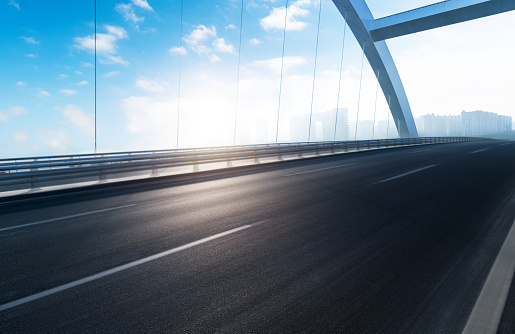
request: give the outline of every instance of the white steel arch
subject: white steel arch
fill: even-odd
[[[418,137],[417,131],[409,103],[401,80],[390,52],[384,40],[390,38],[396,37],[475,19],[508,11],[515,9],[515,0],[449,0],[375,20],[365,0],[332,0],[343,17],[347,17],[347,23],[357,40],[359,45],[364,46],[364,52],[377,78],[384,95],[390,103],[390,110],[401,137]]]

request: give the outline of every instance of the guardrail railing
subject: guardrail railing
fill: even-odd
[[[488,141],[492,139],[473,137],[424,137],[422,138],[408,138],[331,142],[304,143],[306,142],[218,147],[187,149],[145,151],[119,152],[95,154],[84,154],[64,156],[45,156],[28,158],[0,159],[0,192],[15,189],[38,189],[43,186],[75,183],[89,181],[97,181],[102,182],[108,179],[116,179],[131,173],[140,173],[146,171],[153,176],[159,175],[159,170],[165,168],[191,166],[193,172],[200,171],[199,165],[226,162],[229,167],[235,161],[252,159],[252,163],[259,163],[262,158],[276,158],[281,161],[284,157],[301,157],[306,154],[332,154],[366,149],[386,147],[474,141]]]

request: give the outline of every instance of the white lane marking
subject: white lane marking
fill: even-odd
[[[511,143],[504,143],[500,145],[498,146],[502,146],[510,144]]]
[[[511,228],[495,261],[486,280],[479,296],[462,333],[467,334],[480,334],[497,333],[501,318],[506,302],[513,277],[515,268],[515,222]]]
[[[207,242],[251,227],[253,225],[245,225],[240,227],[233,229],[208,237],[189,243],[179,247],[175,248],[122,265],[69,283],[29,296],[1,305],[0,306],[0,312],[8,309],[52,295],[56,293],[64,291],[95,280],[117,273],[131,268],[181,251]]]
[[[355,164],[356,163],[350,163],[348,164],[335,166],[323,168],[313,170],[302,172],[301,172],[290,174],[285,175],[285,177],[291,176],[304,174],[309,173],[311,173],[319,171],[331,169],[343,167]]]
[[[2,228],[1,227],[0,232],[15,229],[22,228],[30,226],[43,224],[62,220],[79,217],[98,213],[114,210],[130,207],[137,205],[135,204],[130,204],[128,205],[127,205],[116,207],[105,209],[93,211],[83,213],[67,216],[51,219],[30,223]]]
[[[425,150],[421,150],[413,152],[407,152],[410,154],[418,153],[422,152],[431,151],[435,149],[423,149]]]
[[[484,151],[490,149],[488,148],[484,148],[486,149],[475,150],[477,151],[470,152],[467,154],[472,154]]]
[[[434,164],[436,165],[432,165],[421,168],[399,175],[389,178],[373,183],[372,182],[372,186],[374,184],[386,182],[403,177],[420,171],[431,168],[440,164]]]

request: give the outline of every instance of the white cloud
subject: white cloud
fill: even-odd
[[[288,10],[286,28],[287,31],[300,31],[304,29],[308,26],[308,23],[300,20],[300,19],[309,15],[310,11],[304,7],[308,6],[312,3],[308,0],[299,0],[289,6]],[[273,30],[280,30],[284,29],[285,17],[285,7],[280,7],[276,8],[273,8],[268,16],[260,20],[260,23],[263,28],[268,31]]]
[[[148,4],[147,0],[132,0],[132,3],[137,6],[145,10],[150,11],[154,11],[152,7]]]
[[[94,67],[94,65],[90,63],[84,62],[82,62],[81,66],[82,64],[82,66],[87,68]]]
[[[141,77],[136,80],[135,86],[140,88],[145,91],[150,92],[156,92],[154,93],[163,92],[165,91],[164,85],[168,85],[167,84],[166,82],[157,82],[157,81],[142,77]]]
[[[114,35],[109,34],[105,34],[99,33],[97,36],[97,52],[101,54],[113,54],[117,52],[117,47],[116,43],[118,39],[118,37]],[[88,51],[94,54],[95,46],[95,39],[93,34],[88,36],[75,38],[75,47],[79,49]]]
[[[20,131],[13,133],[13,139],[18,142],[20,143],[24,143],[27,142],[27,134],[24,132]]]
[[[58,107],[58,110],[62,111],[65,118],[75,127],[79,130],[85,135],[93,133],[94,129],[94,122],[92,118],[84,113],[81,108],[73,104],[69,104],[63,109]]]
[[[103,75],[105,77],[113,77],[120,74],[120,72],[118,71],[111,71],[113,72],[109,72]]]
[[[203,44],[205,42],[210,38],[215,38],[217,35],[216,29],[213,25],[209,28],[203,25],[199,25],[188,35],[182,39],[188,44],[188,46],[198,54],[207,54],[211,53],[210,48]]]
[[[280,57],[274,58],[266,60],[261,60],[252,62],[253,66],[261,69],[265,69],[274,73],[280,73],[281,67],[281,59]],[[303,57],[295,56],[286,56],[284,58],[283,71],[287,71],[303,64],[307,61]]]
[[[83,73],[79,71],[75,71],[76,74],[78,75],[82,75]]]
[[[37,96],[41,98],[49,97],[53,95],[49,92],[44,90],[39,87],[37,88],[38,92]]]
[[[25,82],[20,81],[15,84],[18,86],[24,86],[29,85]]]
[[[27,54],[26,57],[31,58],[37,58],[38,56],[34,54]]]
[[[226,28],[224,29],[228,30],[231,29],[229,30],[234,30],[238,28],[233,24],[230,24],[224,27]]]
[[[97,53],[102,56],[99,62],[106,64],[121,64],[126,65],[129,63],[121,58],[123,57],[117,55],[118,47],[117,42],[121,39],[127,39],[128,37],[126,30],[121,27],[107,25],[103,25],[107,32],[107,34],[98,32],[96,45]],[[89,35],[84,37],[78,37],[74,39],[75,43],[74,47],[78,49],[94,53],[95,49],[95,35]],[[90,67],[87,63],[83,63],[83,66]]]
[[[182,46],[178,47],[176,46],[169,49],[169,51],[170,54],[176,54],[185,55],[187,54],[187,50]]]
[[[217,63],[222,61],[222,59],[216,55],[214,54],[212,54],[208,56],[209,62],[213,63]]]
[[[258,45],[262,43],[261,40],[257,39],[258,38],[254,38],[249,41],[251,45]]]
[[[114,26],[108,25],[104,25],[105,28],[110,35],[114,35],[115,36],[119,39],[123,39],[128,38],[128,34],[127,34],[126,30],[121,27]]]
[[[195,29],[188,36],[184,38],[185,42],[191,45],[195,45],[205,41],[210,37],[216,37],[217,35],[216,29],[213,25],[209,28],[203,25],[199,25],[195,27]]]
[[[60,74],[57,79],[61,80],[66,78],[69,76],[66,74]]]
[[[74,95],[78,92],[76,90],[68,89],[62,89],[59,91],[61,94],[68,95]]]
[[[76,84],[80,85],[87,85],[90,83],[87,81],[82,81]]]
[[[0,121],[6,121],[9,119],[9,115],[16,116],[22,115],[27,113],[27,111],[25,107],[17,106],[12,106],[6,111],[4,111],[0,110]]]
[[[215,50],[215,51],[227,53],[236,53],[233,45],[232,44],[228,44],[226,43],[224,38],[219,38],[215,40],[214,40],[212,44]]]
[[[26,43],[31,44],[39,44],[40,42],[35,40],[33,37],[29,37],[21,36],[21,38],[25,40]]]
[[[59,129],[61,130],[45,130],[41,131],[40,135],[43,145],[57,151],[64,151],[68,149],[67,143],[69,142],[68,134],[65,130]]]
[[[9,112],[14,115],[22,115],[27,113],[27,111],[25,107],[16,106],[12,106],[14,107],[9,108]]]
[[[109,55],[110,56],[106,56],[104,59],[100,59],[99,62],[101,64],[114,64],[129,65],[129,62],[125,61],[121,56],[117,56]]]
[[[131,4],[116,4],[115,8],[117,12],[118,12],[124,16],[125,20],[133,22],[136,26],[137,28],[138,26],[137,24],[144,21],[144,17],[140,17],[135,14],[134,10],[134,6]]]
[[[20,7],[16,0],[10,0],[9,5],[13,6],[14,7],[19,10],[20,10]]]
[[[199,45],[195,47],[193,47],[193,48],[196,53],[200,55],[207,55],[211,53],[213,51],[208,46],[204,45]]]

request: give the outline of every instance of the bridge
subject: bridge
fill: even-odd
[[[282,51],[275,133],[267,143],[237,144],[240,83],[241,39],[245,1],[236,1],[241,7],[239,32],[240,52],[233,51],[238,60],[235,109],[231,132],[232,145],[201,147],[181,145],[185,113],[181,108],[180,73],[173,148],[146,150],[102,151],[97,148],[97,33],[94,38],[95,63],[94,118],[88,136],[94,132],[94,148],[85,153],[0,158],[0,247],[3,261],[0,271],[0,331],[7,333],[53,332],[191,332],[456,333],[510,333],[514,331],[515,293],[513,277],[515,269],[515,143],[482,136],[419,137],[406,92],[386,40],[515,10],[514,0],[450,0],[375,19],[365,0],[333,0],[333,11],[338,11],[361,49],[361,79],[366,58],[376,78],[376,107],[379,88],[387,104],[390,119],[398,134],[357,140],[358,118],[355,131],[347,140],[337,140],[339,107],[330,123],[332,139],[316,136],[314,105],[321,10],[326,1],[315,1],[318,18],[310,110],[306,142],[279,141],[285,48],[289,10],[300,10],[286,0],[283,14]],[[147,1],[135,0],[121,10],[153,10]],[[182,35],[184,2],[180,1],[181,43],[186,40]],[[362,83],[360,79],[356,111],[359,118]],[[12,0],[10,6],[21,11],[19,3]],[[111,36],[125,36],[111,27]],[[176,55],[183,57],[181,44]]]

